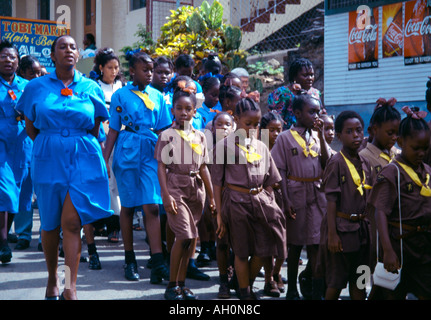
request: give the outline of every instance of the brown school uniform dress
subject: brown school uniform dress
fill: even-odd
[[[401,274],[401,284],[394,290],[402,292],[404,296],[408,292],[424,297],[431,298],[431,197],[421,195],[421,189],[397,162],[393,162],[400,170],[401,215],[403,230],[403,266]],[[369,204],[377,210],[382,211],[386,214],[388,222],[388,229],[392,246],[400,260],[400,242],[398,198],[398,172],[393,164],[385,167],[380,173],[374,186],[369,198]],[[422,184],[426,182],[426,174],[431,174],[431,167],[423,163],[416,171]],[[399,155],[394,159],[404,164],[405,163]],[[383,252],[380,246],[379,253],[381,259]]]
[[[286,176],[282,178],[287,180],[287,190],[289,197],[288,201],[296,212],[296,219],[287,218],[286,223],[287,243],[295,245],[317,245],[320,241],[320,230],[321,222],[326,212],[326,200],[324,195],[320,191],[321,178],[323,173],[322,167],[320,161],[320,143],[316,132],[312,132],[310,143],[315,143],[310,147],[316,157],[310,154],[306,156],[302,148],[292,135],[291,130],[298,132],[304,138],[305,132],[305,128],[292,127],[290,130],[284,132],[279,135],[271,152],[278,169],[286,171]],[[306,144],[308,149],[310,144]]]
[[[321,237],[316,272],[326,280],[327,287],[339,289],[343,289],[352,278],[357,277],[356,268],[361,265],[369,265],[370,255],[369,223],[366,217],[366,200],[368,191],[364,187],[362,196],[358,190],[356,185],[353,180],[349,169],[342,155],[342,151],[331,157],[325,169],[323,176],[322,189],[326,196],[327,201],[332,201],[336,203],[337,216],[336,219],[336,230],[342,244],[343,252],[339,253],[330,253],[328,249],[328,229],[327,216],[322,220]],[[343,153],[354,166],[363,181],[363,176],[362,172],[365,172],[365,184],[369,185],[371,180],[370,175],[370,167],[368,161],[360,155],[360,159],[353,159],[348,155]]]
[[[198,231],[196,226],[201,218],[206,196],[204,184],[199,174],[199,171],[202,164],[208,161],[207,146],[205,135],[201,132],[193,129],[194,137],[190,142],[186,142],[178,133],[175,129],[170,128],[166,130],[160,135],[155,148],[155,156],[158,161],[162,161],[166,164],[167,170],[167,185],[169,193],[175,200],[178,207],[178,215],[167,214],[169,226],[178,240],[192,239],[198,237]],[[192,149],[191,144],[200,150],[200,155]]]
[[[384,152],[372,143],[368,142],[365,148],[360,151],[359,154],[368,160],[371,167],[371,174],[373,185],[376,180],[377,176],[381,171],[395,156],[398,152],[398,149],[394,147],[388,153]],[[368,218],[370,222],[371,248],[371,255],[370,259],[371,263],[371,270],[373,273],[375,266],[375,262],[377,261],[376,240],[376,227],[374,211],[370,211],[367,218]]]
[[[213,163],[211,168],[213,185],[223,187],[222,198],[222,218],[227,230],[230,245],[235,255],[241,258],[247,258],[253,255],[260,257],[266,257],[273,256],[284,259],[287,255],[286,242],[285,218],[275,201],[273,193],[270,193],[264,189],[282,180],[268,149],[265,144],[255,138],[251,143],[250,155],[257,153],[261,158],[251,163],[247,161],[246,154],[237,144],[242,140],[241,146],[245,146],[244,139],[240,139],[235,132],[224,139],[216,144]],[[254,147],[255,153],[251,152]]]

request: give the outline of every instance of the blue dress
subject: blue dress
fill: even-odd
[[[202,119],[202,128],[198,129],[201,130],[205,129],[206,125],[213,120],[217,113],[222,111],[222,107],[220,103],[218,103],[215,107],[211,108],[207,107],[204,102],[201,108],[198,108],[197,111],[201,117]]]
[[[19,117],[19,113],[15,109],[18,102],[23,93],[28,81],[16,75],[11,85],[0,76],[0,212],[19,213],[20,194],[22,185],[26,179],[30,163],[33,144],[25,130],[25,122]]]
[[[172,124],[170,111],[166,105],[163,95],[157,90],[148,85],[143,92],[152,101],[153,111],[149,108],[139,96],[131,91],[139,91],[138,86],[128,85],[116,91],[112,97],[110,109],[110,129],[120,132],[116,142],[112,166],[117,182],[121,205],[127,208],[131,208],[148,204],[162,204],[160,189],[157,172],[158,164],[154,156],[155,145],[158,139],[157,131],[167,128]],[[123,126],[127,129],[122,130]]]
[[[94,128],[96,118],[100,117],[103,122],[109,118],[101,88],[93,81],[82,76],[79,72],[75,72],[74,79],[68,88],[73,91],[73,95],[63,95],[61,90],[65,88],[62,81],[57,78],[56,71],[48,75],[32,80],[28,85],[16,108],[25,114],[39,132],[34,142],[31,170],[35,192],[37,196],[42,230],[51,231],[61,225],[61,214],[65,198],[69,194],[83,225],[111,216],[108,178],[106,166],[102,154],[101,146],[97,140],[89,131]]]

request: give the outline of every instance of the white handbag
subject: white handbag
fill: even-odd
[[[373,274],[373,284],[390,290],[394,290],[400,282],[401,278],[401,271],[403,263],[403,246],[402,237],[400,239],[401,244],[400,249],[401,247],[401,266],[397,273],[388,272],[384,267],[384,263],[378,261]],[[397,165],[393,164],[397,169],[398,173],[398,196],[399,216],[400,232],[400,236],[402,236],[401,211],[400,180],[400,173],[399,169]],[[378,258],[379,239],[377,231],[377,256]]]

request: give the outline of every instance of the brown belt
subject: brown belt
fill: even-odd
[[[192,177],[197,177],[199,175],[200,171],[196,171],[184,172],[180,172],[170,171],[169,169],[169,173],[177,174],[180,175],[184,175]]]
[[[398,239],[407,237],[412,235],[416,233],[425,232],[430,232],[431,230],[431,223],[430,225],[414,226],[406,224],[401,224],[402,229],[409,231],[408,233],[404,233],[400,236],[397,237]],[[400,227],[400,223],[398,222],[388,222],[388,224],[399,229]]]
[[[254,195],[256,195],[263,191],[263,187],[261,185],[261,187],[249,189],[233,185],[229,184],[226,186],[232,190],[243,193]]]
[[[366,215],[360,214],[346,214],[341,212],[337,212],[337,217],[340,217],[348,220],[354,222],[359,222],[361,220],[365,219]]]
[[[321,180],[321,177],[313,178],[303,178],[291,176],[286,177],[290,180],[296,181],[299,182],[316,182]]]

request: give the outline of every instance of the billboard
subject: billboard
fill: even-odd
[[[37,58],[41,64],[46,67],[48,72],[52,72],[54,65],[50,57],[51,51],[51,46],[54,40],[59,36],[70,33],[70,31],[65,24],[60,24],[54,21],[37,20],[23,19],[7,17],[0,17],[0,39],[9,41],[17,46],[20,56],[31,55]]]
[[[404,61],[405,65],[410,65],[414,64],[427,63],[431,62],[431,7],[428,6],[428,0],[413,0],[405,3],[405,19],[404,42],[405,47],[404,50]]]
[[[374,68],[378,67],[378,49],[379,17],[378,8],[370,9],[369,22],[365,25],[361,25],[360,21],[365,14],[361,10],[349,12],[349,27],[348,50],[348,69],[351,70]]]
[[[395,3],[397,4],[386,5],[382,7],[382,58],[394,57],[403,55],[404,42],[403,13],[403,3]]]

